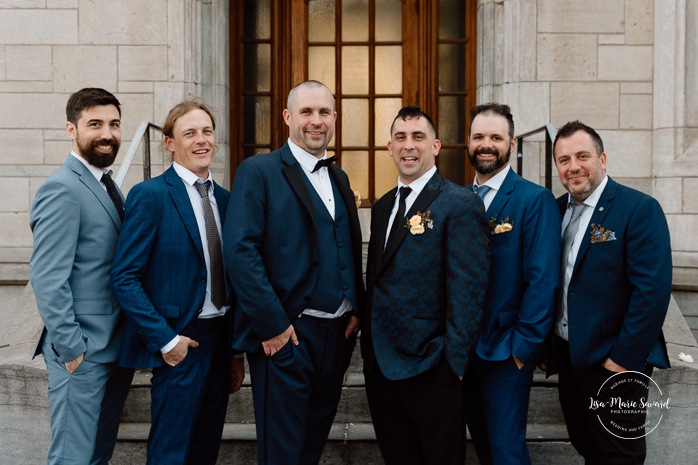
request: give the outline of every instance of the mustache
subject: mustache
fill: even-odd
[[[91,146],[94,147],[107,145],[113,147],[117,145],[116,141],[113,139],[98,139],[100,140],[96,140],[92,141]]]
[[[474,155],[485,154],[490,154],[498,156],[499,152],[494,148],[479,148],[474,151]]]

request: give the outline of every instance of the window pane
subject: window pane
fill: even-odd
[[[342,94],[368,94],[368,47],[347,46],[342,48]]]
[[[341,142],[343,146],[368,146],[368,99],[346,99],[342,101],[342,137]]]
[[[249,92],[269,92],[271,87],[270,78],[271,48],[270,44],[246,44],[244,47],[244,91]]]
[[[245,0],[244,9],[244,13],[243,34],[246,39],[269,39],[271,36],[271,25],[270,0]]]
[[[465,71],[466,67],[465,60],[465,45],[461,44],[441,44],[439,47],[439,92],[444,92],[465,91]]]
[[[344,151],[342,154],[342,168],[347,174],[349,178],[352,190],[358,190],[363,200],[368,197],[369,187],[369,163],[368,152],[364,151]]]
[[[375,154],[375,198],[378,199],[384,195],[384,194],[397,186],[398,172],[392,157],[389,156],[387,151],[376,151]]]
[[[464,149],[442,149],[437,157],[438,161],[438,167],[441,173],[448,179],[457,184],[462,185],[466,185],[465,174],[465,158],[466,154]]]
[[[342,0],[342,41],[368,41],[368,0]]]
[[[402,48],[399,46],[377,46],[375,49],[375,90],[377,94],[402,94]]]
[[[401,13],[402,4],[401,0],[376,0],[375,37],[377,41],[402,41],[402,11]]]
[[[335,0],[309,0],[308,5],[309,23],[308,28],[309,42],[334,42],[335,38]]]
[[[243,142],[246,144],[270,144],[271,139],[270,134],[270,97],[257,97],[245,96],[243,102],[245,119],[243,117]]]
[[[465,97],[439,97],[438,136],[443,145],[448,145],[465,144],[466,140],[465,121],[466,121],[465,106]]]
[[[439,4],[439,39],[461,39],[465,38],[465,6],[466,2],[462,0],[442,0]]]
[[[385,147],[390,139],[390,127],[393,120],[402,106],[402,99],[398,98],[384,98],[375,100],[375,117],[374,140],[375,146],[380,147]]]
[[[326,84],[331,90],[334,86],[333,84],[335,81],[335,62],[334,47],[311,47],[308,48],[308,65],[309,79],[313,80],[317,80]]]

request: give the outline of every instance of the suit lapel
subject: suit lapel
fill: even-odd
[[[421,192],[413,204],[407,212],[406,217],[409,218],[419,212],[425,212],[434,199],[441,193],[441,184],[443,180],[438,170],[432,177]],[[382,265],[388,262],[398,249],[408,233],[408,227],[402,227],[397,230],[394,236],[390,237],[383,253]],[[387,219],[386,224],[383,230],[383,235],[387,234]],[[396,217],[394,221],[400,221],[404,222],[406,220]],[[392,204],[390,209],[392,212]]]
[[[502,210],[507,203],[514,188],[517,178],[516,173],[512,170],[510,170],[496,194],[486,212],[487,219],[494,218],[499,219]]]
[[[591,225],[593,224],[597,225],[601,224],[611,209],[612,205],[612,201],[615,196],[616,188],[617,184],[609,178],[606,186],[598,201],[587,228],[587,232],[591,230]],[[585,233],[582,239],[575,263],[573,273],[581,262],[582,259],[588,250],[591,242],[591,234]]]
[[[287,179],[291,187],[297,195],[308,212],[311,218],[316,235],[317,235],[317,221],[315,215],[315,210],[313,206],[311,196],[303,177],[305,176],[300,165],[293,156],[288,145],[285,145],[280,152],[282,161],[286,165],[282,169],[283,174]]]
[[[65,163],[68,167],[78,175],[80,182],[84,184],[95,196],[102,205],[110,217],[117,230],[120,231],[121,225],[121,220],[114,204],[109,197],[107,193],[100,183],[92,174],[85,165],[84,165],[72,155],[69,155]],[[123,200],[123,196],[119,189],[119,193]]]
[[[179,214],[202,259],[204,258],[202,242],[199,232],[198,226],[190,199],[182,180],[172,166],[164,174],[166,181],[170,187],[169,191],[175,207]]]
[[[356,200],[350,186],[340,174],[341,172],[340,168],[333,164],[328,167],[328,170],[341,196],[346,208],[349,213],[350,230],[353,238],[358,238],[358,243],[361,244],[361,229],[358,216],[351,213],[356,210]]]

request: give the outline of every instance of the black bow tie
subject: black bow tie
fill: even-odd
[[[313,172],[315,172],[321,168],[330,166],[335,161],[336,157],[332,157],[328,158],[319,160],[316,165],[312,171]]]

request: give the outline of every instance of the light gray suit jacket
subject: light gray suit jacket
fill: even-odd
[[[85,353],[85,360],[100,363],[108,363],[117,360],[123,337],[124,317],[109,287],[110,270],[114,251],[121,224],[117,210],[103,187],[80,161],[70,154],[60,169],[46,180],[37,192],[31,209],[30,224],[34,237],[34,248],[30,263],[30,277],[39,310],[44,323],[44,328],[34,355],[41,353],[43,340],[48,342],[60,362],[70,361]]]

